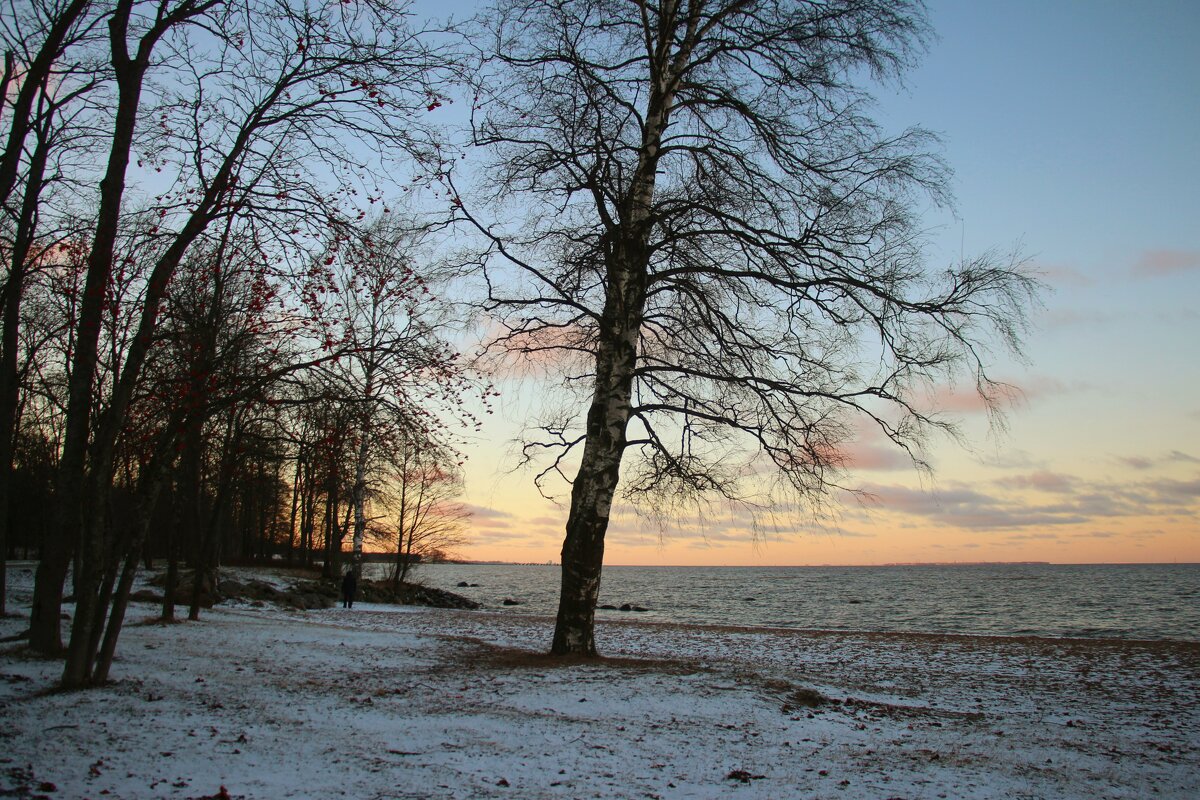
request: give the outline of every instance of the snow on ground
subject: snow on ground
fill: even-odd
[[[1093,798],[1200,798],[1200,644],[806,632],[614,622],[598,626],[603,661],[562,663],[540,655],[550,640],[552,620],[527,616],[364,605],[308,612],[238,606],[207,611],[199,623],[156,624],[154,606],[132,605],[109,686],[67,694],[53,690],[61,663],[35,658],[19,644],[0,644],[0,797],[123,798],[231,796],[249,798]],[[10,567],[10,610],[28,610],[31,566]],[[0,637],[19,632],[24,619],[0,620]],[[834,701],[807,707],[812,688]]]

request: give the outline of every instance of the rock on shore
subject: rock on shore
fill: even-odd
[[[202,597],[201,604],[206,607],[230,600],[254,603],[269,603],[287,608],[302,610],[333,608],[340,600],[340,585],[331,579],[299,580],[283,587],[256,578],[242,579],[228,577],[220,580],[216,592]],[[364,581],[359,582],[356,600],[369,603],[411,605],[457,609],[478,609],[480,604],[452,592],[410,583],[403,583],[394,589],[389,581]],[[191,576],[184,574],[180,579],[176,601],[181,604],[191,603]],[[148,590],[142,590],[133,594],[130,599],[145,602],[162,602],[162,595]],[[165,584],[164,578],[154,582],[161,586]]]

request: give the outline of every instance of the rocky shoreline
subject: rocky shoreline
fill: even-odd
[[[218,581],[216,591],[202,596],[201,605],[207,608],[223,603],[242,602],[258,608],[269,603],[283,608],[308,610],[332,608],[340,602],[339,583],[331,579],[298,579],[281,586],[262,579],[226,577]],[[391,581],[360,581],[356,598],[358,602],[471,610],[480,608],[480,604],[453,592],[412,583],[402,583],[394,587]],[[167,583],[163,573],[149,581],[154,588],[144,588],[131,594],[130,600],[137,602],[160,603],[164,600],[161,591]],[[190,574],[184,572],[178,581],[176,603],[187,604],[191,602],[192,582]]]

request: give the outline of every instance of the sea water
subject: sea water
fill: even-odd
[[[641,606],[645,611],[599,610],[597,618],[827,630],[886,631],[1200,641],[1200,564],[1106,565],[990,564],[857,567],[657,567],[611,566],[604,569],[599,604]],[[557,606],[561,569],[550,565],[428,564],[414,570],[414,580],[459,593],[486,606],[517,614],[553,615]]]

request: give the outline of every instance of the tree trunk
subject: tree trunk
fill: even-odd
[[[306,462],[301,505],[301,522],[300,527],[303,564],[306,568],[312,569],[315,543],[315,520],[317,497],[317,488],[313,479],[312,462]]]
[[[300,489],[302,449],[297,456],[292,492],[290,519],[288,529],[288,542],[285,562],[289,567],[293,564],[295,555],[297,536],[297,520],[300,497]],[[301,533],[300,540],[302,546],[303,537]]]
[[[595,391],[587,422],[587,438],[579,471],[572,487],[571,504],[561,556],[562,580],[558,612],[551,653],[596,656],[594,637],[594,614],[599,595],[605,538],[613,500],[619,479],[620,464],[626,441],[626,428],[629,417],[635,346],[627,340],[621,347],[601,345],[599,361],[608,362],[598,371]]]
[[[645,303],[649,253],[647,247],[650,229],[649,209],[654,193],[661,136],[666,124],[671,94],[654,92],[650,99],[639,160],[626,202],[625,224],[606,255],[607,292],[600,324],[594,392],[586,423],[586,439],[580,467],[572,487],[571,504],[561,556],[562,583],[556,624],[551,653],[597,656],[594,638],[594,614],[599,595],[605,538],[625,446],[639,334]]]
[[[399,579],[398,583],[402,584],[406,582],[407,574],[411,568],[413,556],[414,537],[410,534],[407,540],[407,544],[401,562],[401,568],[399,574]]]
[[[323,578],[337,578],[340,573],[341,539],[337,522],[337,515],[339,508],[339,501],[336,480],[332,477],[327,488],[325,508],[324,530],[325,538],[325,556],[323,568]]]
[[[0,294],[3,298],[3,317],[0,338],[0,564],[6,559],[9,522],[10,493],[15,435],[18,426],[20,389],[18,371],[18,361],[20,313],[31,245],[33,240],[39,203],[50,149],[48,136],[43,128],[39,126],[36,146],[28,169],[20,214],[13,239],[7,279]],[[6,615],[6,570],[0,568],[0,618]]]
[[[133,567],[136,571],[136,551],[132,549],[134,531],[128,531],[117,541],[112,543],[108,553],[110,561],[106,564],[101,585],[98,591],[95,619],[89,638],[84,671],[87,675],[89,683],[98,683],[94,671],[96,659],[105,629],[105,621],[109,614],[110,606],[118,580],[119,570],[123,561],[128,560],[122,556],[129,555],[134,557]]]
[[[369,447],[370,424],[369,420],[363,424],[355,468],[355,480],[353,488],[353,504],[354,522],[352,544],[352,560],[351,567],[354,571],[356,578],[361,578],[363,544],[366,526],[365,500],[366,496],[366,472]]]
[[[655,189],[662,134],[666,128],[673,95],[670,71],[663,69],[649,96],[638,161],[622,209],[621,220],[606,255],[607,291],[599,328],[594,392],[586,423],[586,439],[580,467],[572,487],[571,504],[561,556],[562,583],[556,624],[551,653],[595,656],[594,614],[599,595],[605,537],[625,446],[640,329],[645,306],[649,258],[650,209]],[[675,58],[681,64],[686,53],[682,50]]]
[[[408,569],[408,561],[410,557],[411,545],[411,539],[407,537],[402,523],[401,527],[398,534],[395,569],[393,576],[393,591],[397,590],[405,581]]]
[[[185,424],[180,457],[177,465],[173,501],[172,523],[168,528],[168,565],[162,613],[162,620],[170,622],[175,620],[175,608],[179,595],[179,557],[184,548],[192,548],[198,536],[197,531],[200,511],[201,451],[203,439],[202,423],[196,415],[192,415]]]
[[[409,477],[411,473],[412,453],[412,446],[406,443],[404,447],[401,469],[402,476],[399,487],[399,505],[397,517],[397,537],[396,568],[393,581],[393,591],[397,590],[405,580],[407,573],[409,553],[411,553],[412,539],[409,509]]]
[[[54,535],[44,537],[43,545],[35,575],[30,621],[30,649],[45,655],[61,655],[64,651],[61,633],[61,626],[63,587],[71,559],[71,552],[65,539]]]
[[[97,685],[106,683],[115,652],[116,644],[127,608],[130,591],[137,569],[138,553],[135,547],[127,555],[113,600],[108,623],[92,675],[92,682]]]
[[[126,34],[133,3],[123,0],[108,21],[118,90],[115,124],[106,171],[100,185],[100,201],[76,330],[76,339],[69,379],[65,434],[59,468],[59,492],[56,505],[59,517],[56,534],[67,547],[86,544],[88,552],[80,552],[80,567],[76,575],[76,614],[72,629],[72,645],[62,683],[67,687],[84,685],[88,676],[83,675],[83,662],[95,609],[95,595],[104,558],[102,537],[87,528],[94,523],[98,509],[87,509],[96,475],[89,480],[86,469],[98,341],[107,285],[111,275],[127,169],[131,151],[144,74],[149,64],[147,51],[145,60],[128,58]],[[39,623],[49,625],[50,621],[43,615]],[[39,638],[48,640],[48,634],[42,633]]]
[[[138,513],[134,521],[134,530],[114,596],[108,622],[92,674],[92,683],[101,684],[107,681],[127,607],[131,588],[136,575],[139,552],[148,540],[156,506],[172,462],[175,438],[169,432],[156,456],[143,471]],[[174,429],[173,423],[167,430]]]
[[[170,533],[167,540],[167,568],[161,617],[163,622],[175,622],[175,609],[179,579],[178,540],[178,536]]]
[[[173,273],[193,241],[208,226],[217,203],[227,187],[239,151],[228,154],[182,228],[154,266],[147,281],[138,324],[108,406],[93,432],[90,471],[87,464],[90,405],[96,366],[100,315],[113,265],[115,241],[120,221],[120,207],[143,83],[155,44],[167,30],[200,13],[211,4],[184,4],[152,26],[139,40],[136,58],[129,58],[126,38],[133,2],[120,0],[109,21],[112,62],[118,86],[116,122],[107,171],[101,183],[101,200],[78,327],[79,338],[70,379],[66,434],[61,463],[63,493],[59,504],[64,510],[64,534],[79,533],[80,568],[77,580],[77,607],[62,681],[64,688],[87,684],[86,663],[91,661],[92,626],[102,624],[97,615],[96,597],[105,558],[105,529],[96,514],[110,490],[116,443],[152,342],[161,304]],[[247,131],[242,131],[236,144],[244,148]]]
[[[594,393],[586,424],[586,440],[580,466],[572,487],[571,504],[561,556],[562,586],[551,653],[595,656],[594,613],[599,596],[605,536],[619,477],[620,464],[625,449],[639,328],[645,300],[645,269],[629,268],[628,250],[615,253],[609,292],[601,324]]]
[[[58,549],[68,552],[77,545],[80,567],[76,572],[76,612],[72,627],[71,644],[62,680],[64,687],[84,686],[90,676],[86,674],[88,646],[97,605],[96,599],[105,554],[98,508],[88,506],[97,493],[97,482],[107,478],[107,474],[87,473],[87,455],[101,318],[112,268],[126,178],[145,73],[156,36],[144,38],[135,58],[129,58],[126,36],[133,7],[132,0],[120,0],[109,19],[110,45],[118,92],[114,128],[105,174],[100,183],[99,206],[79,311],[69,379],[65,434],[59,466],[59,493],[56,499]],[[59,639],[57,632],[58,620],[44,612],[31,619],[31,639],[48,644]],[[48,585],[39,592],[47,601],[55,587]],[[34,626],[48,627],[34,635]]]
[[[235,471],[235,454],[239,451],[236,443],[240,433],[236,411],[231,409],[226,427],[224,449],[218,471],[216,489],[209,520],[203,535],[194,572],[193,594],[189,612],[189,620],[195,621],[199,619],[202,595],[215,596],[219,582],[221,520]]]
[[[343,562],[341,558],[342,552],[342,546],[346,537],[350,530],[353,508],[350,504],[346,504],[344,517],[341,525],[337,527],[337,533],[335,547],[335,552],[337,557],[334,574],[335,577],[342,574],[341,566]]]

